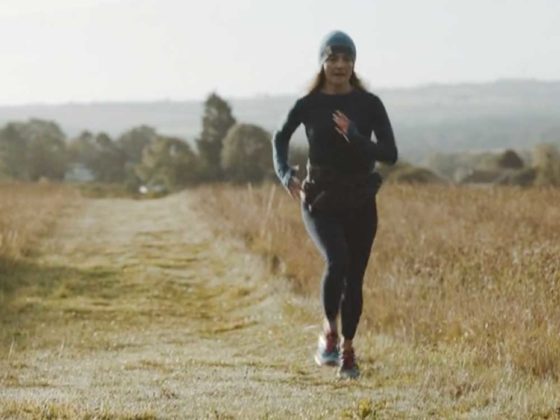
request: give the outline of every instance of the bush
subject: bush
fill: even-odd
[[[472,183],[493,183],[497,181],[504,173],[503,171],[494,169],[495,170],[489,170],[475,169],[470,171],[458,181],[463,184]]]
[[[514,185],[527,187],[533,185],[535,181],[537,174],[537,170],[534,168],[524,168],[522,169],[509,171],[502,175],[504,176],[499,177],[496,183],[500,185]]]
[[[548,144],[540,144],[535,147],[533,151],[533,163],[537,171],[535,182],[535,185],[542,186],[560,186],[560,154],[555,146]]]
[[[272,176],[272,158],[271,135],[266,131],[260,127],[250,124],[235,124],[228,132],[224,140],[221,159],[222,167],[227,179],[237,183],[248,182],[259,182],[266,178]]]
[[[516,169],[520,169],[524,167],[524,162],[516,152],[509,149],[504,152],[498,157],[497,163],[500,168]]]
[[[447,181],[433,172],[429,169],[422,167],[417,167],[405,162],[400,162],[393,166],[385,165],[380,165],[378,170],[384,179],[390,182],[409,183],[446,183]]]

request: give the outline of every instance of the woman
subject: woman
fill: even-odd
[[[344,378],[357,378],[359,374],[352,343],[362,310],[362,283],[377,228],[377,216],[375,196],[381,182],[380,176],[373,171],[376,160],[393,164],[397,161],[397,151],[391,126],[385,109],[379,98],[365,89],[354,72],[356,49],[353,40],[340,30],[328,34],[322,42],[319,55],[321,68],[308,94],[297,100],[280,129],[275,132],[273,139],[273,160],[276,174],[293,198],[301,201],[302,217],[307,231],[324,258],[326,265],[322,280],[321,296],[324,310],[324,324],[315,359],[319,365],[339,365],[337,376]],[[290,138],[301,122],[305,126],[309,147],[307,176],[303,183],[297,178],[295,169],[288,166],[288,151]],[[338,315],[340,315],[342,341],[339,342]],[[377,141],[370,139],[373,131]]]

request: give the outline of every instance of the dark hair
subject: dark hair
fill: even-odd
[[[322,67],[321,69],[314,78],[310,84],[308,91],[308,93],[312,93],[316,92],[321,89],[324,85],[325,81],[325,75],[324,70]],[[350,79],[350,84],[355,88],[362,91],[367,91],[367,89],[362,82],[358,77],[353,70]]]

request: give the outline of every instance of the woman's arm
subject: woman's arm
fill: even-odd
[[[272,139],[273,153],[273,162],[275,171],[282,184],[283,184],[287,189],[291,178],[296,171],[296,170],[288,165],[288,157],[289,143],[292,135],[301,122],[301,117],[300,115],[301,103],[299,99],[288,113],[286,119],[280,127],[274,134]]]
[[[361,134],[354,123],[349,121],[347,136],[350,141],[364,147],[369,158],[373,160],[391,164],[395,164],[398,158],[398,153],[395,142],[394,134],[387,113],[383,104],[379,98],[374,96],[375,100],[373,113],[375,119],[373,128],[377,142],[374,141]]]

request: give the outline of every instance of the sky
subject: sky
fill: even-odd
[[[488,82],[500,79],[519,79],[560,80],[560,0],[265,0],[0,0],[0,105],[113,101],[201,100],[214,91],[227,98],[302,93],[319,68],[318,51],[321,40],[331,30],[343,30],[353,38],[357,48],[356,71],[371,89],[403,87],[440,83]]]

